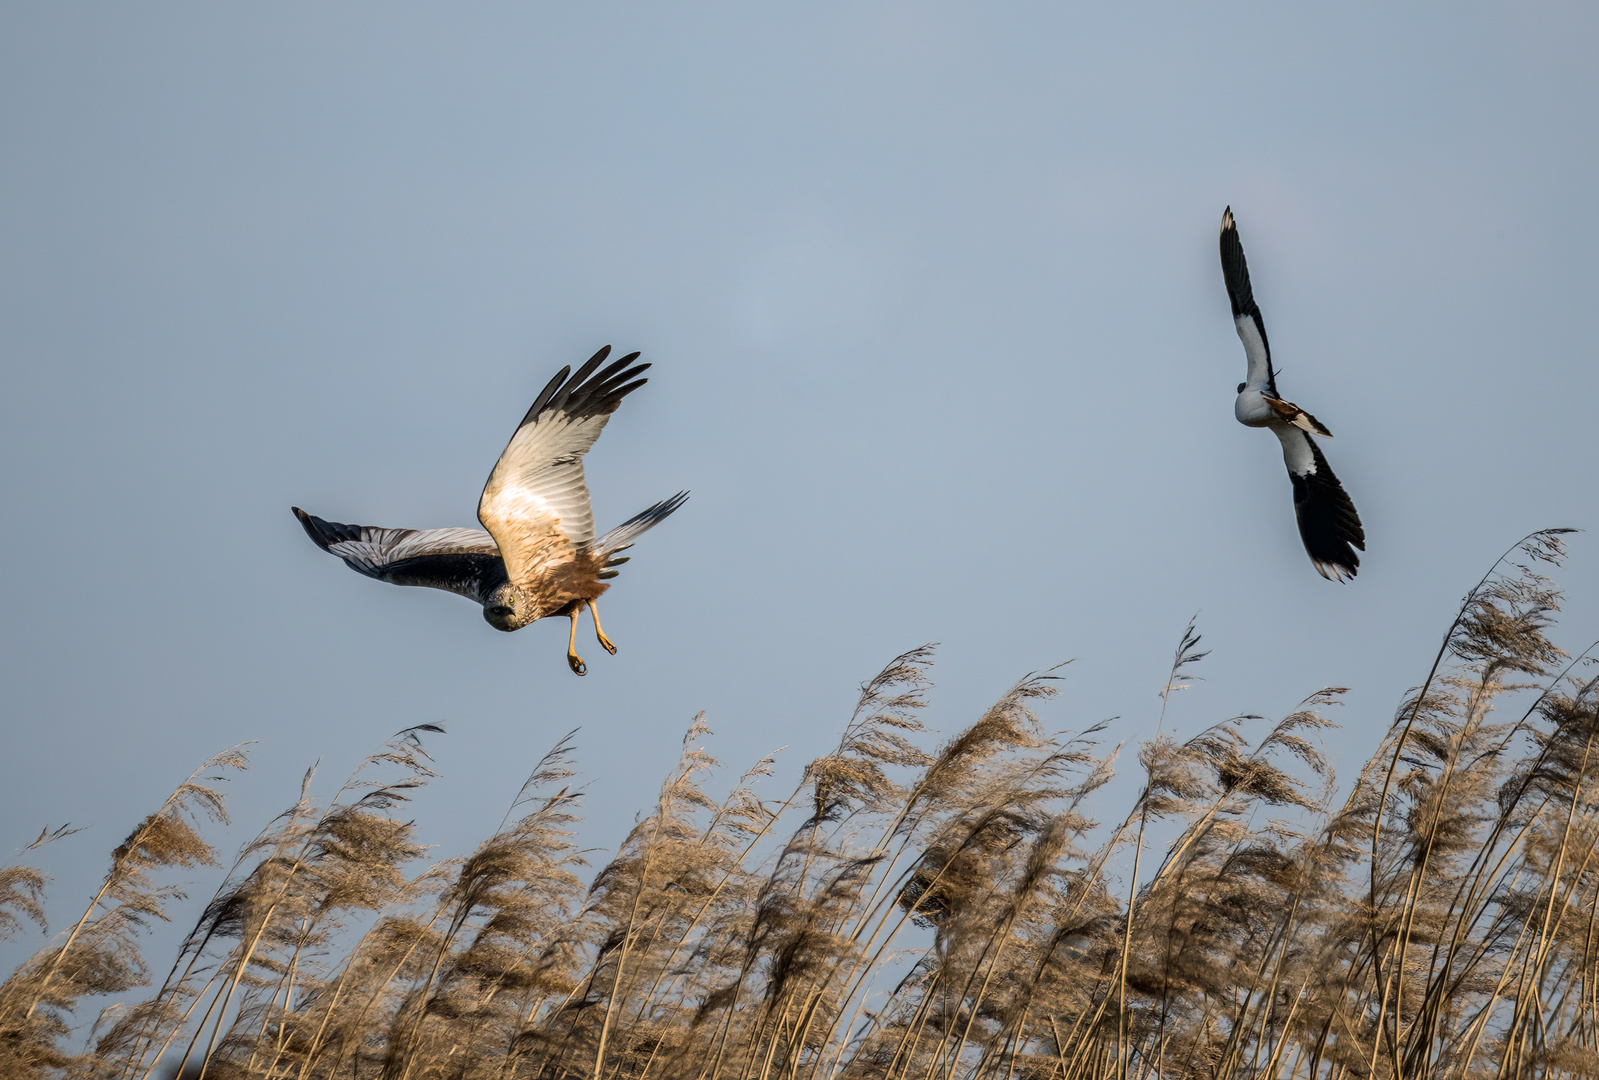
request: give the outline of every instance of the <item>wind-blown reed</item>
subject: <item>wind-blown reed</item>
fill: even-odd
[[[0,1076],[60,1076],[435,1080],[964,1080],[1247,1077],[1418,1078],[1599,1075],[1599,679],[1547,639],[1560,594],[1536,569],[1561,559],[1561,529],[1516,544],[1466,597],[1427,673],[1341,801],[1315,737],[1343,690],[1321,689],[1280,722],[1235,716],[1180,741],[1160,728],[1136,753],[1142,784],[1132,807],[1101,824],[1090,816],[1116,753],[1099,745],[1103,724],[1071,736],[1046,735],[1031,710],[1054,692],[1054,673],[1027,676],[961,733],[930,746],[920,722],[932,649],[912,649],[867,683],[835,749],[812,762],[786,797],[758,795],[775,762],[763,759],[715,799],[703,718],[695,718],[653,808],[584,887],[568,735],[535,768],[496,832],[468,856],[426,867],[413,823],[395,810],[433,774],[422,725],[385,743],[324,806],[304,787],[294,804],[244,847],[150,997],[104,1010],[85,1044],[71,1026],[82,1003],[151,983],[138,932],[179,894],[163,877],[217,861],[199,826],[223,812],[211,775],[246,764],[237,750],[210,760],[114,851],[101,893],[83,916],[0,985]],[[0,869],[0,934],[44,921],[42,874],[22,866]],[[1191,625],[1175,655],[1162,708],[1204,655]]]

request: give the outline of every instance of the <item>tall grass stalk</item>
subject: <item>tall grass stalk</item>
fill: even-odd
[[[946,741],[931,745],[920,718],[930,697],[931,646],[904,653],[863,686],[837,746],[809,763],[786,797],[763,800],[756,787],[776,766],[765,757],[717,797],[704,717],[695,717],[654,806],[586,885],[580,880],[570,734],[536,765],[493,834],[469,855],[423,868],[414,823],[395,812],[432,773],[425,724],[387,742],[324,805],[309,774],[297,800],[243,849],[151,996],[103,1012],[92,1043],[74,1051],[75,1009],[96,996],[124,997],[145,979],[139,928],[178,896],[168,877],[216,862],[200,829],[223,808],[209,774],[244,765],[237,753],[210,761],[118,847],[99,897],[67,930],[0,984],[0,1076],[153,1078],[176,1067],[193,1080],[504,1080],[1420,1080],[1599,1075],[1599,687],[1586,651],[1569,658],[1549,638],[1561,594],[1539,571],[1561,561],[1563,530],[1544,531],[1515,544],[1463,598],[1428,671],[1381,730],[1370,757],[1341,796],[1317,738],[1344,689],[1319,690],[1274,724],[1252,715],[1209,721],[1176,697],[1203,654],[1192,622],[1175,653],[1153,730],[1138,749],[1141,790],[1121,813],[1105,803],[1118,747],[1100,747],[1109,722],[1051,735],[1035,715],[1059,685],[1057,672],[1028,676]],[[19,865],[0,869],[0,933],[44,922],[44,876]]]

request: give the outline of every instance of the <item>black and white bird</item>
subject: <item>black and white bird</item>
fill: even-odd
[[[1247,380],[1238,385],[1234,417],[1245,426],[1270,428],[1280,440],[1293,491],[1294,504],[1300,535],[1316,569],[1325,579],[1343,581],[1356,576],[1359,560],[1356,550],[1364,551],[1365,535],[1354,505],[1329,466],[1313,436],[1332,438],[1331,432],[1308,412],[1279,397],[1264,322],[1252,293],[1247,265],[1230,206],[1224,213],[1220,234],[1220,258],[1235,324],[1247,356]]]
[[[292,508],[311,540],[359,573],[392,584],[436,588],[462,595],[482,605],[484,618],[498,630],[513,631],[546,616],[561,615],[571,619],[567,657],[572,672],[583,676],[587,667],[574,648],[578,618],[585,607],[593,617],[598,643],[613,655],[617,649],[600,627],[595,603],[628,558],[619,556],[643,533],[674,512],[688,496],[685,491],[652,506],[596,539],[582,459],[624,397],[648,381],[637,377],[651,365],[635,363],[640,353],[631,353],[601,369],[611,350],[607,345],[573,374],[569,365],[556,374],[530,407],[493,469],[480,498],[477,517],[484,528],[394,529],[334,523]]]

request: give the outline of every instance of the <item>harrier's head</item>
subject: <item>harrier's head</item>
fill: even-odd
[[[544,613],[533,598],[527,591],[508,583],[500,586],[484,602],[483,612],[485,620],[496,629],[507,632],[515,631],[542,617]]]

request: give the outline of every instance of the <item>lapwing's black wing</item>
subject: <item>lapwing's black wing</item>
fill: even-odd
[[[1237,331],[1245,349],[1248,364],[1246,386],[1277,398],[1269,345],[1261,314],[1253,296],[1247,265],[1234,219],[1228,206],[1222,220],[1220,236],[1220,253],[1225,282]]]
[[[1295,512],[1302,541],[1317,571],[1328,580],[1343,581],[1355,577],[1360,561],[1355,549],[1364,551],[1365,535],[1354,505],[1330,467],[1315,440],[1305,430],[1286,424],[1273,424],[1272,428],[1282,442],[1285,463],[1292,483]]]

